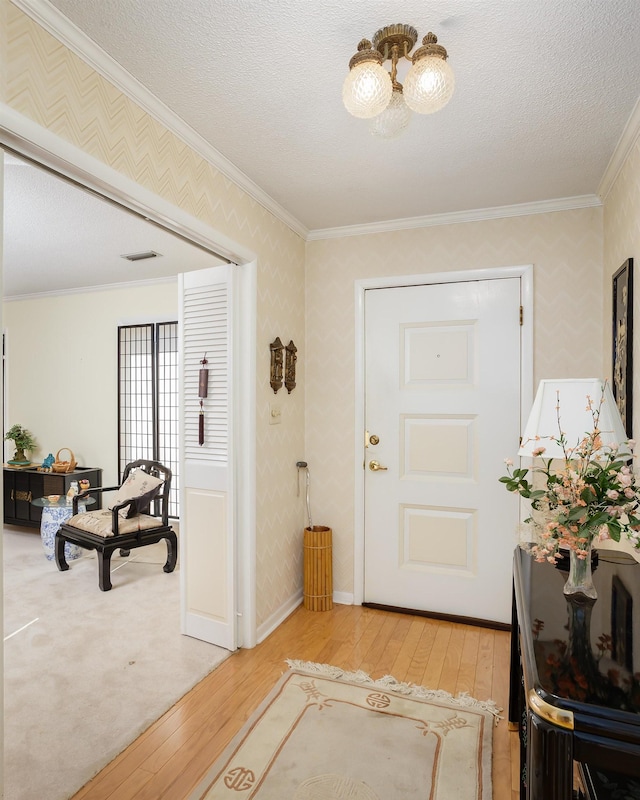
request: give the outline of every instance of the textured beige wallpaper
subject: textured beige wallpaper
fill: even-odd
[[[633,434],[636,439],[640,436],[640,417],[638,413],[638,406],[640,399],[640,370],[638,366],[640,354],[640,284],[638,280],[638,270],[640,266],[640,139],[638,137],[604,203],[604,282],[603,286],[604,308],[604,352],[607,371],[611,371],[612,333],[611,321],[612,309],[612,284],[611,277],[620,266],[630,257],[634,258],[634,318],[636,322],[634,332],[634,366],[633,397],[635,398],[633,420]]]
[[[298,388],[289,396],[278,395],[283,407],[283,424],[268,427],[268,403],[273,394],[268,384],[269,344],[276,336],[296,342],[302,356],[304,349],[304,242],[290,229],[126,97],[7,0],[0,0],[3,26],[0,36],[6,37],[0,74],[0,96],[9,106],[245,246],[258,254],[257,361],[257,588],[258,624],[265,621],[301,588],[301,528],[304,518],[303,505],[296,496],[295,462],[302,457],[304,438],[304,391]],[[300,358],[299,383],[304,383],[304,358]]]
[[[354,467],[354,437],[362,434],[354,430],[355,338],[354,280],[369,277],[490,268],[534,264],[535,308],[535,382],[541,378],[599,376],[602,372],[602,216],[599,208],[570,211],[311,242],[307,244],[307,288],[306,455],[312,471],[314,521],[334,528],[334,590],[349,593],[353,591]]]

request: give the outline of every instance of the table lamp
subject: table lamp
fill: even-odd
[[[603,447],[618,445],[620,455],[632,455],[625,443],[627,438],[621,416],[609,383],[600,379],[590,378],[586,379],[545,379],[540,382],[532,408],[524,430],[518,455],[534,457],[534,450],[544,447],[543,459],[565,459],[565,453],[561,444],[557,440],[561,429],[565,436],[565,447],[570,451],[595,429],[592,413],[588,406],[588,397],[595,411],[600,407],[598,426]],[[558,413],[560,418],[560,428],[558,424]]]

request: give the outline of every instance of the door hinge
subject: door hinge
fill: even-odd
[[[519,308],[519,323],[521,327],[523,324],[523,320],[524,316],[523,311],[523,307],[522,304]]]

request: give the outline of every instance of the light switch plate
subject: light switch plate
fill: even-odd
[[[269,403],[269,424],[272,425],[281,424],[281,405],[274,403]]]

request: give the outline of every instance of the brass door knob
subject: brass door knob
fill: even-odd
[[[387,467],[383,466],[381,466],[379,462],[375,460],[371,460],[369,463],[369,469],[372,471],[383,471],[388,469]]]

